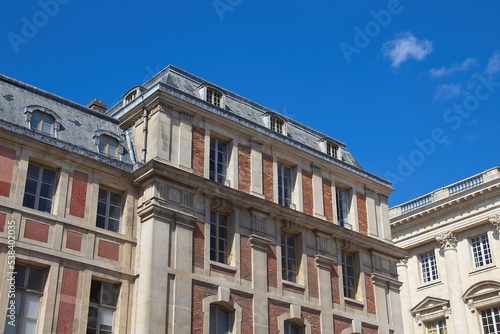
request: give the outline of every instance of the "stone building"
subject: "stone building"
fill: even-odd
[[[102,101],[95,100],[85,107],[10,78],[0,76],[0,295],[0,314],[7,322],[0,324],[5,333],[199,333],[403,333],[396,262],[407,254],[392,243],[387,200],[392,184],[362,169],[343,143],[170,65],[143,85],[131,88],[117,104],[108,110]]]
[[[500,245],[499,241],[500,223],[500,168],[496,167],[474,176],[437,190],[396,207],[389,209],[394,243],[408,251],[408,257],[398,263],[398,272],[403,283],[401,290],[401,298],[404,332],[410,334],[431,333],[435,334],[452,333],[500,333]]]

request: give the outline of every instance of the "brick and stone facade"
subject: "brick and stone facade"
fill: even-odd
[[[13,221],[16,263],[30,271],[42,270],[44,277],[36,325],[39,333],[85,333],[93,311],[102,308],[114,314],[110,325],[97,316],[97,324],[112,326],[113,333],[209,333],[211,312],[227,312],[232,333],[284,333],[287,326],[296,326],[303,333],[403,333],[396,262],[405,256],[405,252],[392,244],[388,218],[387,199],[392,190],[390,183],[362,169],[344,144],[170,65],[143,85],[130,90],[119,103],[106,112],[98,112],[6,77],[1,77],[0,126],[0,257],[3,266],[0,289],[0,316],[8,315],[8,277],[9,224]],[[43,113],[55,122],[50,134],[33,128],[35,113]],[[208,90],[215,90],[222,95],[220,106],[212,104],[205,99]],[[273,116],[285,122],[284,133],[276,133],[270,126]],[[43,188],[50,195],[51,205],[43,210],[35,206],[47,199],[35,187]],[[327,140],[338,146],[337,156],[329,156],[325,149]],[[115,156],[107,156],[103,143],[118,145]],[[38,181],[46,169],[56,181]],[[343,202],[338,199],[339,188],[345,196]],[[345,221],[339,222],[338,211],[344,215]]]

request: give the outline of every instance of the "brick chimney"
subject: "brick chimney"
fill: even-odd
[[[86,106],[91,109],[101,113],[105,113],[107,109],[107,107],[103,102],[102,100],[97,100],[99,99],[95,98]]]

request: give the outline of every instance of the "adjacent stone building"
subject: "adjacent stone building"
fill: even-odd
[[[398,272],[403,283],[401,290],[401,301],[405,334],[481,333],[485,334],[500,333],[500,244],[499,240],[500,224],[500,168],[496,167],[398,206],[390,209],[391,227],[395,244],[408,251],[408,257],[398,263]]]
[[[0,76],[0,316],[7,320],[0,327],[6,333],[155,333],[403,333],[396,262],[407,254],[392,243],[387,200],[392,184],[362,169],[343,143],[170,65],[143,85],[131,89],[110,110],[98,99],[85,107],[10,78]]]

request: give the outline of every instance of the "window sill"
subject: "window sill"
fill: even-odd
[[[498,269],[498,268],[496,265],[492,264],[485,266],[477,268],[476,268],[469,273],[469,276],[472,276],[484,273],[485,272],[486,272]]]
[[[290,281],[284,280],[282,281],[283,289],[285,290],[302,294],[305,292],[305,285]]]
[[[346,304],[351,306],[359,308],[363,308],[364,306],[364,302],[354,299],[346,297],[344,297],[344,300]]]
[[[210,265],[211,269],[215,269],[217,271],[222,272],[220,271],[227,273],[231,275],[235,275],[237,271],[237,268],[233,266],[226,264],[210,260]]]
[[[423,284],[417,288],[417,291],[424,290],[436,286],[444,284],[441,280],[438,280],[429,282]]]

